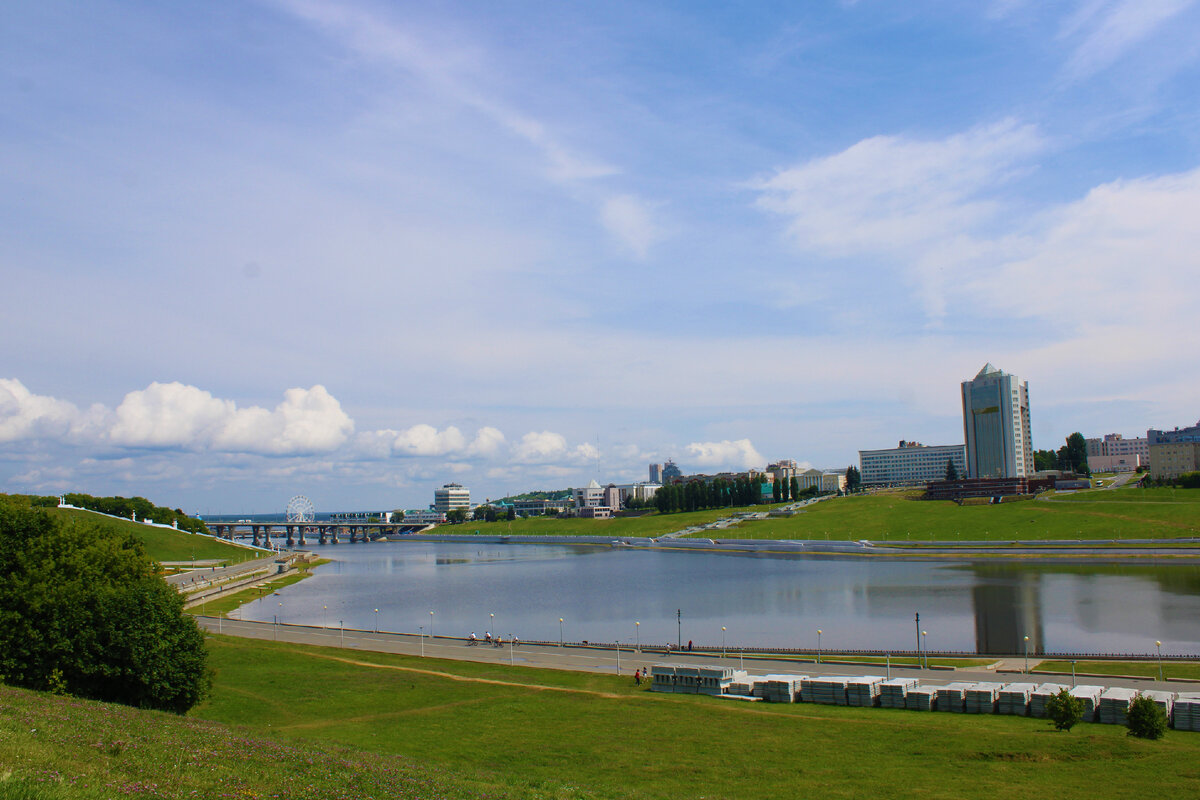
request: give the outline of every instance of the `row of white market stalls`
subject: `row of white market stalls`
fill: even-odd
[[[662,664],[651,666],[651,689],[660,692],[702,694],[739,700],[784,703],[802,702],[841,706],[903,708],[911,710],[1046,717],[1046,701],[1064,689],[1084,703],[1084,720],[1123,725],[1132,701],[1139,696],[1147,696],[1162,708],[1176,729],[1200,731],[1200,695],[1087,685],[1067,686],[1055,683],[954,682],[922,686],[917,678],[886,678],[882,676],[815,676],[788,674],[752,675],[732,667]]]

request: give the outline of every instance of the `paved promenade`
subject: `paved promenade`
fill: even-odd
[[[614,648],[522,644],[518,646],[469,645],[460,639],[379,632],[255,622],[201,616],[196,619],[206,630],[236,636],[339,648],[348,652],[379,652],[530,667],[618,674],[618,655]],[[831,664],[756,657],[742,660],[731,650],[726,656],[692,653],[642,653],[623,647],[619,655],[620,673],[632,678],[634,671],[660,663],[711,665],[722,664],[745,669],[752,674],[863,675],[886,675],[885,664]],[[953,681],[1052,682],[1070,685],[1071,675],[1027,674],[979,668],[944,670],[892,666],[890,677],[916,677],[924,683],[938,684]],[[1200,682],[1164,681],[1091,676],[1078,678],[1076,683],[1181,692],[1200,692]],[[1024,660],[1011,658],[1002,662],[1001,669],[1019,669]]]

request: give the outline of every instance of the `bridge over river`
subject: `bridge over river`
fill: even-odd
[[[428,524],[396,522],[392,523],[340,520],[325,522],[297,522],[275,523],[237,522],[208,522],[207,527],[216,535],[223,538],[252,538],[254,546],[269,546],[271,537],[286,538],[287,547],[305,546],[310,538],[316,538],[320,544],[337,544],[345,538],[351,543],[364,542],[423,532],[434,526]]]

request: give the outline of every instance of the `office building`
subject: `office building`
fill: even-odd
[[[1200,441],[1182,441],[1178,442],[1155,443],[1150,445],[1150,472],[1152,478],[1171,480],[1177,478],[1184,473],[1200,471]]]
[[[653,484],[662,484],[662,478],[663,464],[651,463],[649,466],[649,482]]]
[[[1170,431],[1151,429],[1147,431],[1148,445],[1175,443],[1200,442],[1200,421],[1197,425],[1181,429],[1177,427]]]
[[[434,490],[434,499],[433,510],[445,514],[456,509],[470,510],[470,494],[468,489],[456,483],[450,483]]]
[[[958,476],[965,476],[967,470],[964,445],[925,446],[917,442],[901,441],[896,448],[859,451],[861,481],[864,486],[894,486],[917,485],[944,480],[947,474],[947,462],[952,463]]]
[[[661,478],[661,483],[675,482],[681,479],[683,475],[681,469],[677,466],[673,460],[667,460],[662,467]]]
[[[967,472],[970,478],[1003,478],[1026,477],[1034,471],[1033,449],[1030,433],[1030,413],[1027,383],[1021,382],[1017,376],[1006,373],[987,363],[974,378],[961,384]]]
[[[604,490],[593,478],[586,487],[580,488],[573,489],[573,497],[576,509],[580,509],[604,506]]]

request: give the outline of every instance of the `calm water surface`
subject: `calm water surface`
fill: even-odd
[[[1030,636],[1030,652],[1153,653],[1158,639],[1164,654],[1200,654],[1200,569],[1191,566],[1130,567],[912,562],[804,556],[752,556],[542,545],[379,542],[309,548],[336,561],[316,570],[314,576],[242,608],[243,618],[336,627],[342,620],[347,627],[428,633],[432,621],[436,635],[483,635],[486,630],[527,640],[558,641],[560,632],[567,641],[676,642],[736,646],[816,647],[819,628],[823,648],[916,650],[918,612],[929,650],[1023,653],[1025,636]]]

